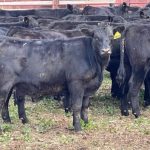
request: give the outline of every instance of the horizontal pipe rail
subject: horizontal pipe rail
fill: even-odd
[[[67,1],[57,0],[57,4],[56,1],[56,0],[49,1],[47,0],[48,1],[45,0],[41,1],[37,0],[31,1],[33,0],[24,1],[26,0],[18,1],[20,0],[16,1],[13,1],[11,0],[11,2],[6,1],[2,2],[0,0],[0,8],[5,9],[5,8],[8,9],[6,8],[12,9],[10,8],[14,9],[18,9],[19,6],[20,10],[22,8],[28,8],[26,9],[34,7],[38,6],[40,6],[36,8],[43,7],[56,8],[66,6],[68,4],[76,5],[82,8],[89,5],[94,6],[108,6],[109,4],[109,2],[103,2],[93,1],[95,0],[91,1],[84,0],[78,1],[73,1],[65,0]],[[129,3],[129,5],[134,5],[143,6],[146,4],[143,2],[135,2],[135,3],[130,0]],[[117,5],[121,4],[116,0],[114,4]]]

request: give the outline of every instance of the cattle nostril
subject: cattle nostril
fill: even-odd
[[[110,54],[111,52],[112,51],[108,48],[104,49],[102,49],[102,53],[105,54]]]

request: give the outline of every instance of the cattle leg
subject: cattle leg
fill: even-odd
[[[144,70],[141,70],[141,69],[137,71],[133,71],[133,72],[129,81],[129,90],[127,95],[127,99],[131,101],[132,111],[132,112],[136,118],[139,117],[140,113],[139,101],[139,97],[138,97],[140,89],[141,86],[144,80],[145,75]]]
[[[128,87],[127,82],[126,82],[122,89],[123,94],[122,92],[121,103],[121,114],[124,116],[128,116],[129,115],[128,106],[127,95]],[[123,88],[124,88],[124,89],[123,90]]]
[[[114,99],[117,95],[117,91],[115,81],[115,75],[112,73],[110,73],[111,81],[112,81],[111,90],[111,94]]]
[[[150,83],[148,75],[147,75],[146,79],[144,81],[145,88],[144,95],[144,107],[146,107],[150,105]]]
[[[88,122],[88,113],[89,101],[90,103],[89,97],[84,97],[83,99],[81,113],[81,118],[84,122],[86,125]]]
[[[18,112],[19,118],[22,122],[24,124],[28,122],[28,120],[26,116],[25,107],[25,96],[21,95],[20,95],[18,90],[16,90],[15,94],[14,98],[15,97],[18,107]]]
[[[127,95],[129,88],[128,83],[131,76],[131,69],[129,65],[126,65],[125,68],[126,75],[124,83],[120,88],[121,94],[120,93],[121,99],[120,97],[121,105],[121,114],[124,116],[128,116],[129,114],[128,109],[129,101],[127,99]]]
[[[110,73],[111,78],[112,82],[111,90],[111,94],[113,98],[117,97],[119,100],[121,97],[121,90],[116,80],[117,73]]]
[[[69,83],[68,88],[69,86],[70,97],[72,102],[73,116],[73,124],[75,131],[79,131],[81,130],[80,119],[80,115],[81,111],[82,103],[84,92],[83,85],[82,87],[81,81],[73,81]]]
[[[8,96],[6,92],[0,92],[0,110],[1,112],[5,103],[5,101]],[[2,131],[1,126],[0,128],[0,134]]]
[[[3,106],[1,114],[2,118],[5,123],[11,123],[11,121],[8,108],[9,107],[8,104],[9,106],[9,101],[12,93],[12,89],[8,94]]]
[[[69,94],[66,94],[64,98],[63,99],[64,106],[65,112],[66,113],[71,112],[71,100],[69,96]]]

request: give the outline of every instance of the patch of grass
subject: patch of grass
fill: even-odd
[[[61,113],[61,112],[60,108],[59,110],[60,106],[58,102],[58,101],[51,99],[47,98],[43,98],[43,99],[35,104],[35,106],[32,111],[37,112],[43,112],[47,111],[45,112],[56,113]]]
[[[99,95],[95,95],[91,101],[91,110],[96,113],[106,115],[111,115],[109,116],[116,115],[118,113],[119,109],[119,104],[118,100],[114,99],[112,99],[110,95],[103,96]]]
[[[2,133],[2,135],[0,135],[0,142],[2,142],[6,143],[10,141],[11,137],[11,133],[9,132],[5,132],[7,133]]]
[[[146,118],[142,116],[140,117],[139,118],[134,120],[134,123],[133,128],[137,129],[141,132],[146,135],[150,135],[150,127],[149,124],[150,126],[150,119],[148,119]],[[148,126],[149,126],[149,128],[147,128]]]
[[[94,121],[93,120],[89,120],[88,124],[85,124],[83,120],[80,121],[83,131],[84,130],[85,130],[89,131],[98,129],[98,124]]]
[[[22,127],[23,140],[28,142],[31,141],[31,137],[30,132],[31,134],[31,129],[29,125],[24,125],[23,129]]]
[[[1,126],[3,132],[11,132],[13,129],[12,124],[9,124],[3,123]]]
[[[75,141],[76,140],[75,136],[71,135],[68,135],[63,134],[59,135],[59,142],[62,144],[69,144]]]
[[[18,111],[17,104],[15,107],[14,103],[14,99],[11,97],[9,105],[10,119],[11,117],[12,122],[17,121],[18,121]]]
[[[52,119],[42,118],[42,120],[41,118],[36,126],[36,131],[40,133],[45,133],[46,132],[56,125],[56,121],[55,123]]]

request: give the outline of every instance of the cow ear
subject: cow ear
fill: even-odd
[[[113,28],[113,34],[114,34],[118,31],[120,33],[122,33],[125,29],[126,28],[123,24],[122,26],[118,26]]]
[[[71,11],[72,12],[73,12],[73,8],[74,10],[73,5],[69,4],[67,4],[67,5],[67,9]]]
[[[25,24],[29,24],[29,18],[28,17],[24,17],[23,21],[24,21]]]
[[[109,22],[113,22],[113,17],[112,16],[108,16],[108,20]]]
[[[141,9],[140,13],[140,17],[143,18],[145,14],[144,13]]]
[[[82,32],[86,35],[89,36],[93,37],[94,35],[94,31],[90,29],[84,28],[82,28],[81,31]]]

